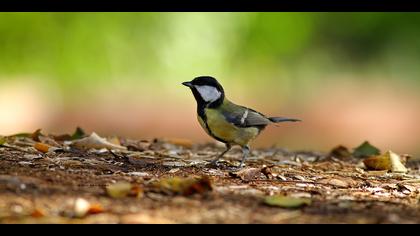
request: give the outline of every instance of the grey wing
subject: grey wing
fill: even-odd
[[[262,114],[254,110],[244,107],[240,106],[240,109],[235,109],[235,111],[233,112],[225,112],[223,113],[227,120],[235,125],[239,127],[244,127],[263,126],[268,125],[271,121]]]

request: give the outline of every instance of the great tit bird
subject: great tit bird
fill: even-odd
[[[288,121],[295,122],[300,120],[291,118],[279,117],[268,117],[252,109],[243,106],[237,105],[227,99],[223,88],[217,80],[210,76],[199,76],[188,82],[181,83],[190,88],[194,96],[197,103],[197,115],[199,123],[208,135],[221,142],[225,143],[226,149],[210,163],[215,165],[219,159],[231,149],[233,145],[238,145],[242,147],[243,156],[239,168],[243,167],[244,162],[250,151],[249,142],[255,139],[266,126],[272,123],[286,122]]]

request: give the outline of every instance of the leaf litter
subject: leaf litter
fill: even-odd
[[[114,137],[102,137],[94,133],[88,135],[79,127],[72,135],[47,135],[38,130],[34,132],[0,137],[0,223],[201,223],[399,223],[420,223],[420,173],[417,159],[388,151],[380,156],[380,150],[365,142],[352,152],[347,147],[339,145],[328,153],[310,152],[294,152],[278,148],[254,149],[244,169],[232,170],[241,160],[241,152],[233,149],[216,168],[207,165],[209,159],[223,151],[223,147],[214,143],[199,144],[183,139],[168,139],[136,140]]]

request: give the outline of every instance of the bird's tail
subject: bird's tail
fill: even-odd
[[[275,123],[286,122],[299,122],[302,120],[292,118],[280,117],[270,117],[268,118],[271,122]]]

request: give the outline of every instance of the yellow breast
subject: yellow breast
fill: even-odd
[[[245,128],[240,128],[226,121],[222,114],[214,109],[205,109],[205,113],[207,118],[207,124],[210,130],[208,130],[204,121],[198,116],[198,120],[200,124],[206,132],[210,135],[212,134],[220,139],[232,144],[237,144],[242,146],[246,145],[259,134],[259,130],[253,127]]]

